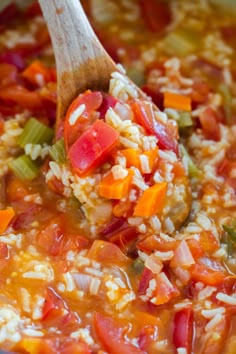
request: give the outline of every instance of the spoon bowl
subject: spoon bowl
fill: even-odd
[[[55,56],[57,71],[57,80],[58,84],[57,89],[58,96],[57,117],[58,121],[64,117],[65,113],[73,99],[80,93],[87,89],[107,91],[111,73],[119,70],[115,63],[102,46],[92,28],[86,16],[79,0],[39,0],[40,4],[51,38]],[[144,96],[140,89],[140,94]]]

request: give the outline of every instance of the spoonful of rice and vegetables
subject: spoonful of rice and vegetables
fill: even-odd
[[[151,101],[125,74],[123,69],[115,64],[102,47],[95,35],[78,0],[39,0],[50,32],[56,58],[58,81],[58,104],[56,141],[50,153],[52,159],[46,176],[48,185],[55,191],[67,197],[76,197],[79,201],[88,226],[91,232],[122,246],[133,242],[142,244],[145,249],[153,234],[167,233],[171,235],[180,228],[188,216],[191,205],[191,196],[187,172],[182,160],[178,143],[178,130],[176,122],[168,118],[166,114],[156,107]],[[184,100],[184,109],[191,110],[191,103],[188,97],[173,97],[174,93],[165,96],[166,104],[174,99]]]

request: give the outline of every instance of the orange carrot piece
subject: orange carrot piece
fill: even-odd
[[[140,163],[139,158],[140,152],[137,150],[133,148],[129,148],[121,150],[121,154],[126,158],[126,164],[127,168],[133,167],[140,168]]]
[[[149,217],[154,215],[162,210],[164,205],[167,187],[167,183],[166,182],[162,182],[156,184],[149,188],[145,190],[140,198],[137,203],[134,210],[134,216],[147,217]]]
[[[12,219],[14,217],[15,213],[14,209],[12,208],[7,208],[9,209],[0,210],[0,234],[4,232]]]
[[[164,92],[164,107],[167,108],[165,107],[171,108],[178,109],[186,111],[191,111],[191,98],[187,96],[184,96],[184,95],[171,92]]]
[[[32,83],[37,85],[40,86],[38,76],[36,75],[41,75],[44,81],[47,82],[51,81],[53,79],[51,69],[49,69],[42,63],[38,60],[34,60],[22,73],[22,76]]]
[[[149,161],[149,166],[151,171],[152,171],[154,167],[157,160],[158,154],[158,148],[156,147],[155,149],[149,150],[144,152],[143,155],[147,156],[147,157]]]
[[[132,170],[128,170],[128,175],[124,178],[116,179],[115,180],[111,171],[108,175],[103,178],[99,184],[99,195],[106,198],[111,199],[121,199],[127,196],[127,195],[129,191],[132,180],[133,172]]]

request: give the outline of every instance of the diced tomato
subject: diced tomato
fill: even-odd
[[[92,352],[88,345],[86,343],[73,340],[66,340],[60,347],[60,354],[91,354]]]
[[[191,274],[193,280],[202,282],[207,285],[217,285],[221,283],[225,280],[226,276],[223,272],[214,270],[206,267],[205,265],[196,263],[193,267]]]
[[[146,85],[144,85],[143,87],[142,85],[142,90],[149,96],[150,96],[154,104],[161,110],[163,110],[164,106],[164,104],[163,106],[164,100],[163,93],[160,92],[158,87],[154,87]]]
[[[168,242],[164,240],[160,237],[156,235],[152,235],[150,236],[149,236],[143,240],[139,241],[137,245],[137,248],[145,252],[152,252],[156,250],[162,251],[166,251],[175,250],[178,244],[178,241],[177,241],[173,238],[169,241]]]
[[[125,251],[129,242],[137,238],[138,234],[136,227],[132,226],[129,226],[122,228],[108,237],[109,241],[114,243],[119,246],[121,250]]]
[[[200,238],[199,242],[204,252],[215,252],[219,247],[219,243],[215,236],[209,231],[202,231],[199,236]]]
[[[68,157],[74,170],[80,177],[86,175],[90,173],[105,162],[111,152],[117,144],[119,139],[119,133],[107,124],[101,120],[97,120],[79,137],[71,147],[68,154]]]
[[[10,247],[6,244],[4,243],[0,243],[0,263],[3,259],[4,260],[9,258]]]
[[[156,305],[161,305],[167,303],[172,299],[179,296],[180,294],[178,290],[172,283],[168,278],[164,272],[158,273],[160,274],[155,275],[155,278],[157,285],[156,289],[153,294],[153,300],[152,302]]]
[[[178,146],[176,138],[170,135],[170,132],[168,131],[168,127],[161,122],[156,119],[154,112],[152,103],[148,101],[134,100],[131,104],[137,123],[141,125],[145,128],[147,132],[156,136],[158,140],[158,146],[162,149],[173,150],[176,154],[178,151]]]
[[[37,238],[37,242],[39,246],[52,256],[58,256],[62,251],[63,247],[64,235],[65,229],[63,225],[63,221],[62,217],[58,216],[50,220],[49,221],[47,225],[38,233]]]
[[[140,6],[142,11],[142,15],[145,21],[147,28],[151,31],[157,33],[155,32],[160,32],[166,29],[166,28],[171,21],[171,11],[168,2],[161,0],[139,0]]]
[[[65,142],[67,150],[69,149],[85,130],[94,122],[95,118],[93,117],[93,113],[100,107],[103,101],[103,97],[101,93],[97,91],[93,92],[88,90],[84,93],[79,95],[71,104],[67,112],[65,120],[64,129],[64,134]],[[82,105],[85,105],[83,112],[78,115],[78,119],[71,125],[71,114],[75,114],[76,110]]]
[[[9,200],[9,201],[13,201],[22,200],[27,194],[28,196],[28,191],[26,187],[24,186],[23,182],[14,176],[13,175],[7,179],[6,193]]]
[[[109,108],[114,108],[117,102],[120,102],[116,98],[106,93],[102,93],[103,99],[102,103],[98,110],[100,114],[100,118],[103,119],[104,119],[106,113]]]
[[[34,1],[33,3],[28,6],[28,7],[24,12],[24,16],[26,16],[30,18],[37,16],[42,15],[42,11],[40,6],[38,2],[39,1]]]
[[[94,313],[94,326],[96,334],[101,342],[105,350],[109,352],[109,354],[145,354],[142,350],[132,344],[125,339],[124,332],[125,328],[120,327],[120,326],[115,320],[110,317],[105,316],[99,313]]]
[[[143,295],[145,294],[148,287],[149,287],[149,283],[152,278],[153,280],[154,275],[151,270],[150,270],[146,267],[144,267],[140,281],[138,291],[139,295]]]
[[[199,114],[199,118],[203,133],[207,139],[210,139],[215,141],[219,141],[220,139],[220,127],[216,112],[210,107],[207,108]]]
[[[128,257],[126,257],[119,247],[112,243],[106,241],[100,240],[95,240],[90,248],[88,253],[88,257],[92,258],[100,262],[102,261],[103,263],[112,264],[115,258],[117,263],[124,264],[128,264],[130,261]]]
[[[24,86],[17,85],[15,86],[11,86],[0,89],[0,99],[1,99],[11,104],[13,103],[18,104],[23,108],[28,109],[32,111],[38,111],[42,106],[42,99],[39,92],[37,91],[30,91],[23,87]]]
[[[188,354],[191,353],[193,336],[193,312],[192,308],[188,307],[182,309],[175,314],[174,319],[173,339],[173,343],[174,343],[176,349],[181,348],[185,348]]]
[[[3,63],[1,64],[0,65],[0,83],[1,87],[6,87],[11,85],[15,85],[17,81],[18,77],[16,76],[18,75],[16,66],[9,63]]]
[[[193,238],[191,239],[187,239],[186,241],[189,248],[194,258],[195,259],[199,258],[203,256],[204,252],[201,246],[197,240]]]
[[[153,342],[153,338],[155,337],[156,328],[152,325],[146,325],[142,330],[139,337],[139,341],[138,341],[140,349],[145,350],[143,351],[148,352],[149,347],[152,342]]]

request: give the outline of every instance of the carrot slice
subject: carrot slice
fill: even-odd
[[[126,165],[128,168],[134,166],[132,167],[140,168],[140,163],[139,158],[140,152],[136,149],[132,148],[129,148],[121,150],[121,154],[126,158]]]
[[[154,215],[162,210],[164,205],[167,187],[167,183],[165,182],[161,182],[163,183],[158,183],[147,189],[144,192],[138,201],[136,206],[135,207],[134,212],[134,216],[147,217],[153,216]]]
[[[121,199],[127,196],[130,186],[132,180],[133,172],[132,170],[128,170],[128,173],[126,177],[118,179],[114,179],[112,172],[111,172],[106,176],[102,179],[99,185],[99,195],[106,198],[111,199]]]
[[[46,82],[52,81],[52,75],[51,70],[44,66],[39,60],[35,60],[22,72],[22,76],[28,80],[30,82],[38,86],[42,86],[39,83],[39,76]]]
[[[184,96],[184,95],[171,92],[164,92],[164,107],[167,108],[165,107],[171,108],[178,109],[186,111],[191,111],[191,98],[187,96]]]
[[[14,217],[15,213],[14,209],[12,208],[7,208],[9,209],[0,210],[0,233],[3,233],[6,229],[13,217]]]

